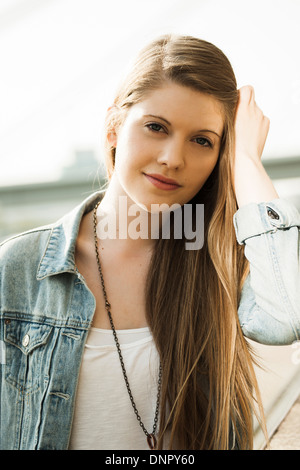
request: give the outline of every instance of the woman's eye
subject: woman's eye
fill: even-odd
[[[163,130],[164,130],[162,126],[160,124],[156,123],[150,123],[146,125],[150,130],[155,132],[159,132]]]
[[[197,137],[199,138],[195,138],[196,143],[204,147],[212,147],[212,143],[207,139],[203,137]]]

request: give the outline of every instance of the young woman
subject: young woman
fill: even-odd
[[[191,37],[165,36],[154,41],[142,51],[108,111],[105,132],[105,152],[109,183],[107,189],[94,194],[57,223],[22,234],[3,243],[0,249],[1,367],[1,449],[10,449],[252,449],[252,414],[262,412],[250,348],[244,336],[266,344],[288,344],[297,339],[300,331],[299,246],[300,215],[292,204],[279,198],[260,160],[270,123],[255,103],[254,90],[247,85],[238,91],[234,74],[228,59],[213,44]],[[204,205],[203,243],[200,249],[186,249],[187,237],[162,236],[162,215],[174,204],[192,207],[192,226],[197,226],[197,206]],[[114,236],[105,236],[108,220],[113,224]],[[132,225],[136,235],[144,226],[143,236],[132,235]],[[171,228],[179,224],[173,216]],[[159,224],[154,227],[155,209]]]

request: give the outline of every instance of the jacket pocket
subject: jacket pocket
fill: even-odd
[[[23,393],[29,393],[34,391],[39,388],[42,380],[45,376],[43,369],[48,362],[46,359],[47,351],[47,344],[53,327],[47,325],[24,321],[6,319],[4,323],[4,339],[6,351],[5,377],[7,382],[17,388]]]

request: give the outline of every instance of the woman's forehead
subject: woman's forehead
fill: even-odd
[[[195,127],[212,127],[215,132],[221,136],[224,124],[224,110],[222,104],[214,97],[205,93],[200,92],[188,87],[172,83],[163,86],[148,93],[144,99],[132,106],[131,113],[136,117],[149,116],[160,117],[167,121],[167,124],[172,125],[180,124],[192,125]]]

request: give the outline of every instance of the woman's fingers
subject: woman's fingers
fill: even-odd
[[[246,156],[255,159],[260,159],[264,148],[269,129],[270,121],[263,113],[261,109],[257,105],[255,101],[255,95],[254,88],[248,85],[240,88],[239,93],[239,99],[237,107],[235,125],[236,153],[236,158],[240,158]]]
[[[254,102],[255,98],[255,94],[254,89],[252,86],[248,85],[240,88],[239,93],[239,102],[244,102],[249,104],[251,101],[252,99]]]

